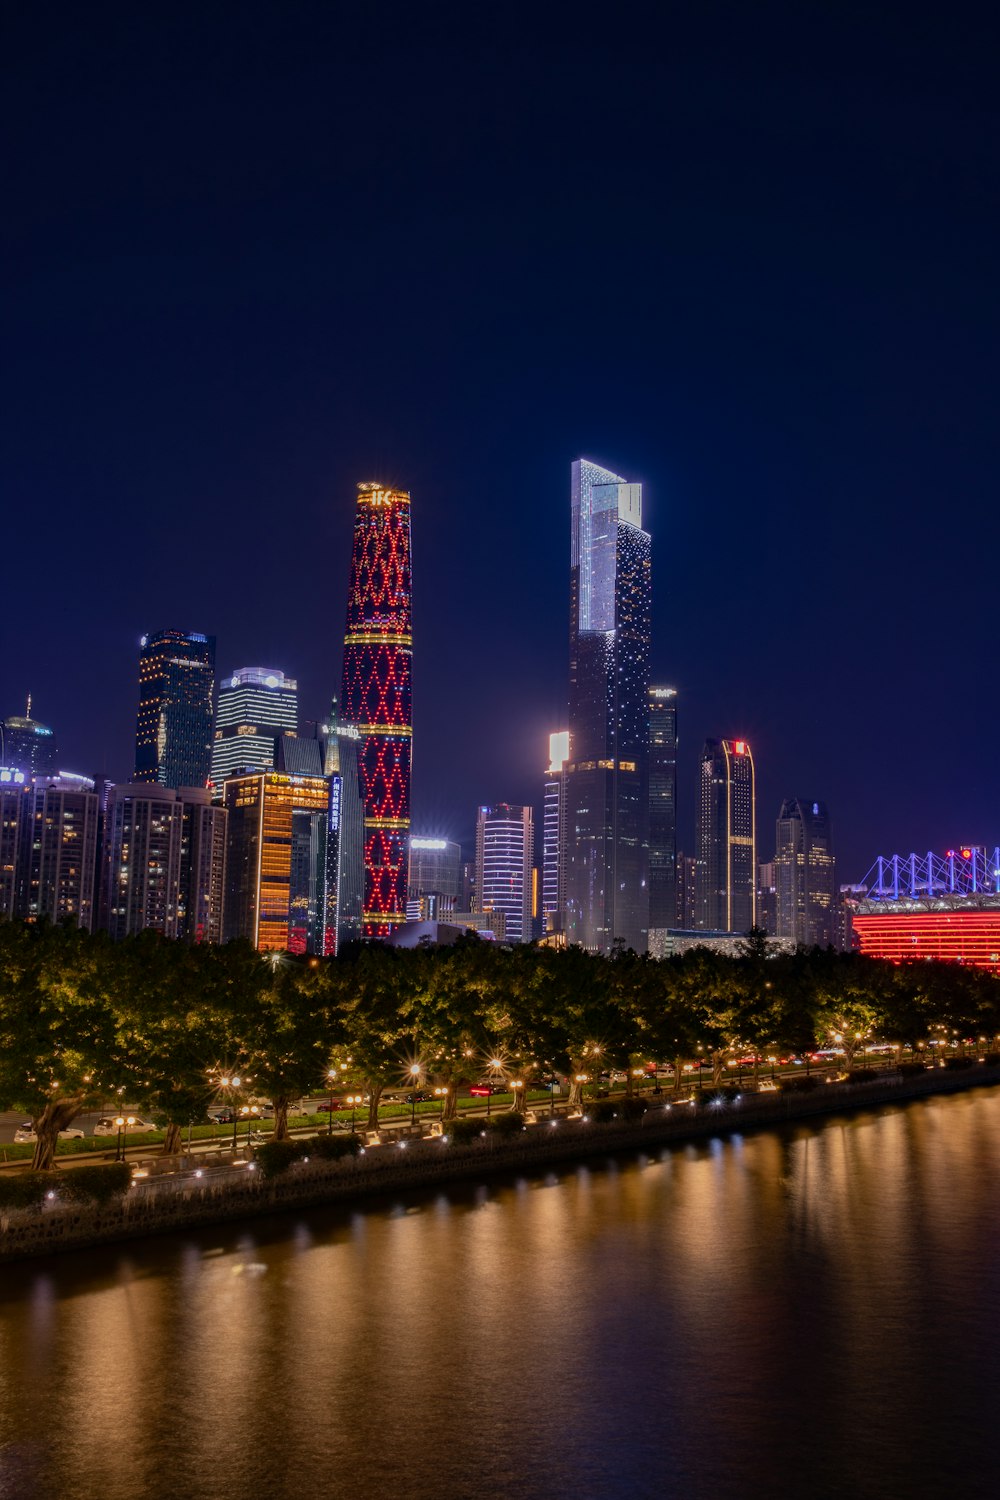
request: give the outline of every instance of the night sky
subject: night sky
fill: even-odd
[[[374,478],[412,490],[415,565],[414,830],[470,839],[478,801],[539,801],[549,732],[566,724],[570,461],[583,454],[643,483],[655,574],[654,678],[681,690],[681,844],[692,849],[697,758],[705,735],[746,735],[757,753],[760,857],[773,852],[773,817],[786,794],[828,800],[844,880],[860,879],[877,853],[999,839],[996,584],[998,546],[998,38],[962,21],[984,8],[759,3],[520,8],[466,4],[6,5],[1,21],[4,293],[0,473],[3,497],[0,713],[20,712],[30,688],[36,716],[56,728],[64,767],[127,779],[132,768],[138,636],[166,625],[216,634],[219,672],[261,662],[298,675],[303,716],[321,715],[339,681],[356,480]]]

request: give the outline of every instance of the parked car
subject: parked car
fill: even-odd
[[[120,1127],[117,1123],[117,1117],[102,1117],[95,1126],[93,1132],[94,1136],[116,1136],[120,1129],[125,1130],[124,1126]],[[132,1121],[127,1128],[129,1133],[157,1130],[156,1126],[137,1117],[131,1117]]]
[[[212,1108],[207,1111],[207,1117],[210,1123],[217,1124],[232,1124],[238,1117],[230,1106],[220,1107]]]
[[[26,1121],[16,1128],[13,1140],[17,1143],[34,1143],[38,1140],[32,1122]],[[82,1128],[70,1127],[58,1132],[59,1139],[84,1139],[85,1134]]]
[[[470,1096],[475,1097],[486,1097],[495,1094],[501,1093],[506,1091],[503,1085],[499,1085],[487,1083],[478,1083],[470,1086],[468,1091]],[[409,1096],[406,1101],[409,1102]]]
[[[411,1104],[433,1100],[434,1097],[432,1093],[424,1090],[417,1090],[405,1095],[405,1102]]]

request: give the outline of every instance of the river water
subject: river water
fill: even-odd
[[[0,1500],[183,1500],[196,1496],[317,1500],[446,1497],[721,1497],[794,1496],[893,1497],[1000,1494],[1000,1091],[980,1091],[802,1127],[574,1167],[548,1175],[340,1211],[314,1212],[0,1269]]]

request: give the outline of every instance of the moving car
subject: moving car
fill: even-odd
[[[35,1143],[37,1138],[32,1121],[25,1121],[15,1129],[14,1139],[15,1143]],[[58,1133],[58,1139],[84,1139],[85,1134],[82,1128],[68,1127]]]

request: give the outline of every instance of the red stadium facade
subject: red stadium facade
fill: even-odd
[[[945,910],[926,910],[863,912],[852,913],[852,924],[861,952],[896,962],[911,962],[929,959],[955,961],[1000,972],[1000,907],[956,908]]]
[[[363,927],[366,937],[385,937],[394,925],[405,921],[406,843],[410,822],[412,723],[411,661],[412,657],[410,494],[363,482],[358,489],[343,671],[342,708],[344,718],[361,731],[359,765],[365,828],[365,885]]]

